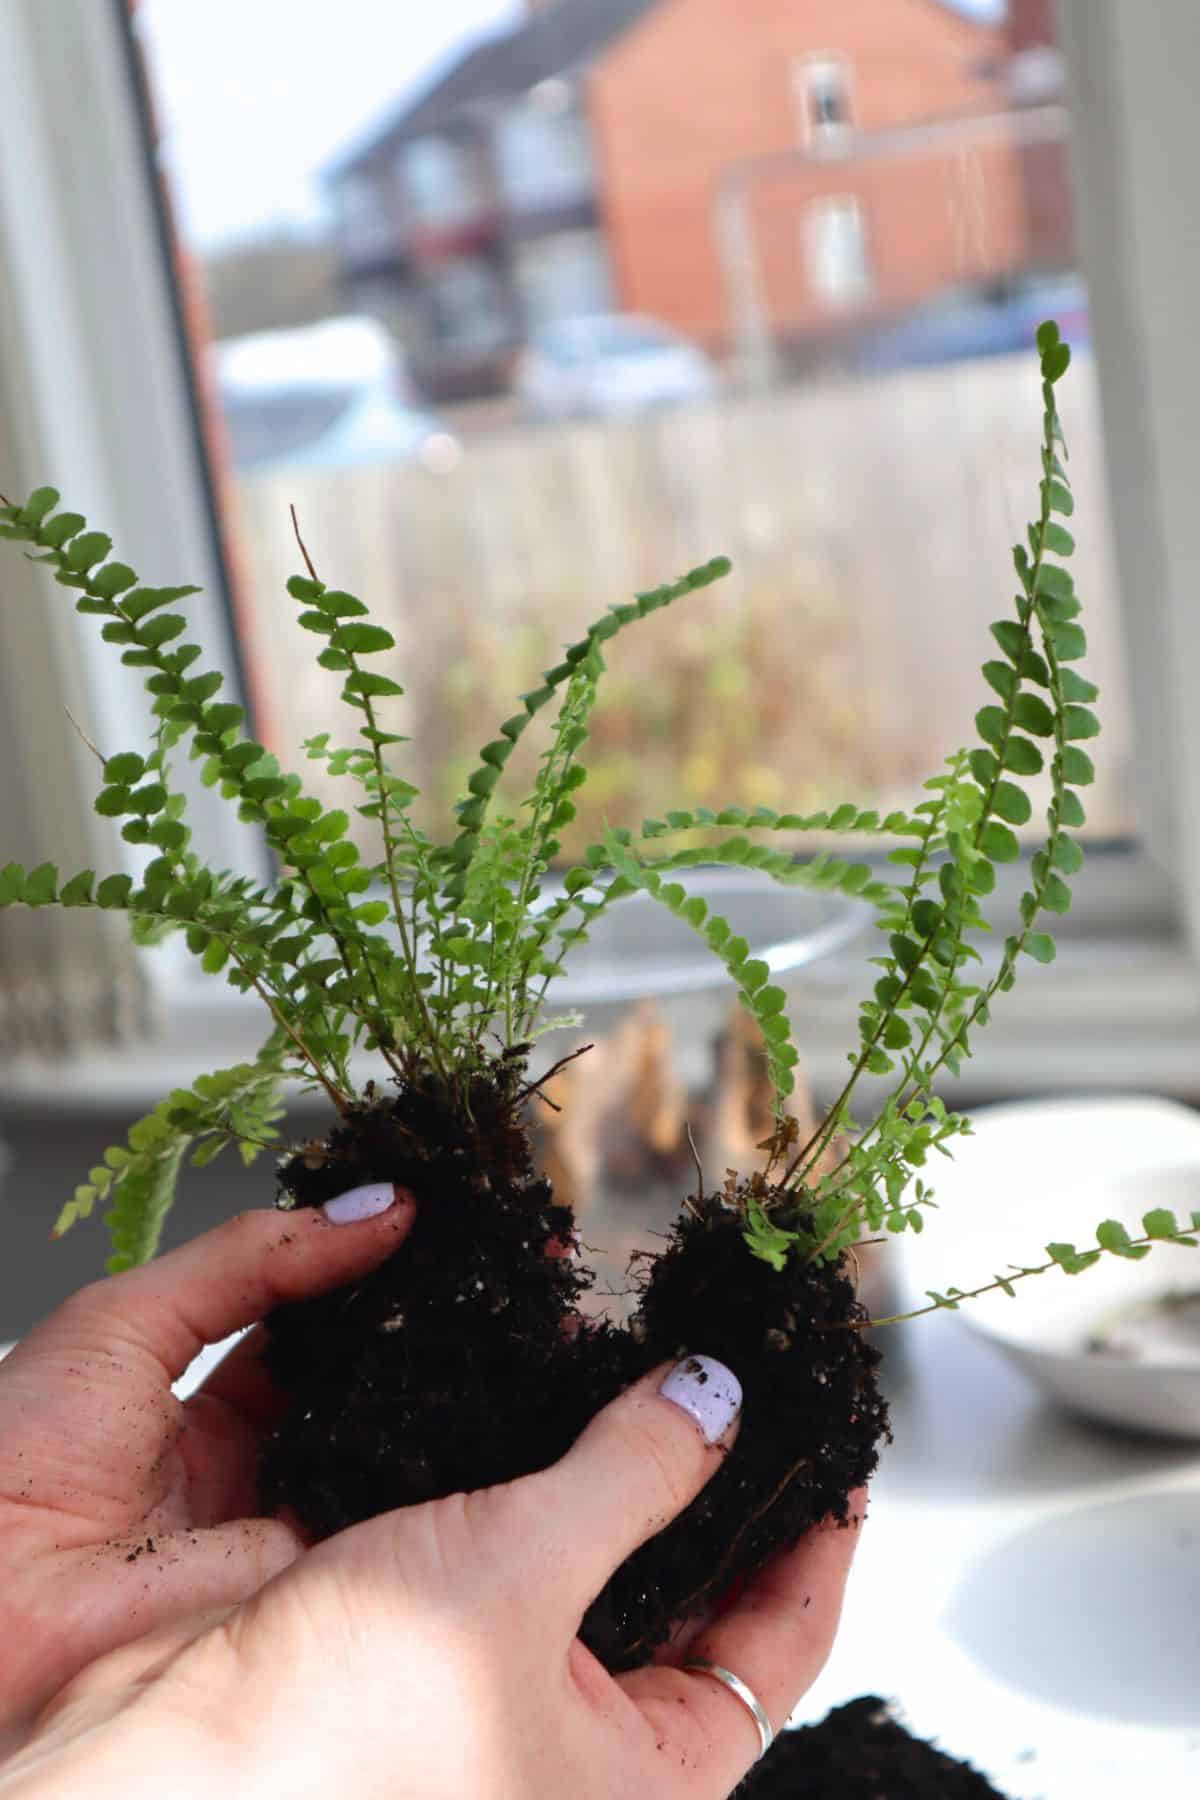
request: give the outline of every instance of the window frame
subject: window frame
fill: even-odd
[[[18,464],[5,477],[26,490],[52,473],[71,501],[107,530],[149,581],[176,579],[182,568],[205,589],[193,602],[189,628],[231,696],[246,701],[211,477],[203,447],[200,402],[184,344],[184,291],[174,278],[175,258],[166,208],[153,168],[125,0],[63,0],[50,9],[33,0],[0,0],[0,117],[25,154],[0,158],[0,232],[9,280],[0,355]],[[121,666],[93,630],[77,632],[94,723],[101,744],[114,750],[146,735],[152,717],[138,672]],[[269,867],[263,839],[199,780],[199,765],[182,757],[173,772],[186,795],[196,846],[224,866],[262,879]],[[171,941],[145,964],[160,1002],[175,994],[194,966],[182,942]],[[114,865],[136,874],[148,856],[114,834]]]
[[[1200,136],[1188,79],[1200,29],[1189,0],[1161,0],[1157,32],[1140,36],[1117,0],[1061,0],[1067,69],[1094,103],[1074,111],[1076,182],[1106,424],[1114,531],[1123,592],[1137,595],[1137,629],[1129,619],[1129,661],[1138,729],[1144,846],[1101,861],[1065,928],[1066,939],[1109,970],[1105,996],[1128,1031],[1129,1055],[1115,1044],[1104,1080],[1170,1085],[1145,1049],[1200,1045],[1200,711],[1189,700],[1200,684],[1200,622],[1190,597],[1200,588],[1200,516],[1187,482],[1190,422],[1200,415],[1200,353],[1188,314],[1188,295],[1200,290],[1200,241],[1172,229],[1170,170],[1179,171],[1182,144]],[[0,0],[0,109],[23,154],[0,167],[0,241],[10,262],[16,315],[0,319],[0,367],[13,394],[20,466],[5,473],[19,489],[51,471],[154,581],[185,571],[209,592],[194,618],[207,660],[239,688],[235,637],[167,233],[136,95],[128,0]],[[126,1067],[128,1082],[153,1082],[204,1033],[213,1059],[240,1056],[260,1033],[247,998],[203,978],[180,943],[145,960],[167,1029],[163,1040]],[[1060,1005],[1053,970],[1041,972],[1021,1055],[1026,1087],[1078,1085],[1077,1072],[1094,1069],[1095,1012]],[[266,874],[263,842],[181,762],[200,842],[226,866]],[[132,671],[118,670],[89,635],[86,656],[99,728],[123,743],[144,704]],[[1109,955],[1117,943],[1165,957],[1171,979],[1148,1005],[1143,975],[1124,976]],[[988,1035],[972,1068],[971,1086],[990,1092],[1005,1084]]]

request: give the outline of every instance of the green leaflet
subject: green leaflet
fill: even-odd
[[[166,1216],[174,1201],[178,1172],[189,1140],[183,1135],[173,1135],[154,1151],[140,1154],[124,1177],[113,1185],[111,1207],[106,1221],[113,1248],[105,1266],[111,1275],[150,1260],[156,1254]]]
[[[772,1222],[759,1202],[751,1200],[746,1209],[747,1225],[742,1237],[751,1253],[779,1272],[786,1266],[786,1260],[798,1241],[798,1233],[781,1228]]]

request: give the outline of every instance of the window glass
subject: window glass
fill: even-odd
[[[481,258],[462,258],[448,263],[430,273],[427,284],[435,336],[448,346],[485,350],[504,341],[509,334],[504,291],[499,273]]]
[[[363,174],[344,180],[337,189],[335,208],[335,230],[339,246],[346,255],[354,256],[388,248],[394,227],[387,184]]]
[[[407,210],[413,218],[425,223],[450,225],[469,217],[484,202],[477,159],[471,147],[452,138],[431,136],[402,146],[397,159]],[[364,178],[356,173],[345,178],[353,185]]]
[[[1009,558],[1036,496],[1039,407],[1034,329],[1056,315],[1076,354],[1063,399],[1077,493],[1078,584],[1091,616],[1089,672],[1100,684],[1106,724],[1087,828],[1099,838],[1137,834],[1120,613],[1109,540],[1088,297],[1079,272],[1061,71],[1045,7],[888,0],[843,44],[844,6],[759,0],[732,34],[707,32],[708,0],[444,1],[432,8],[340,0],[336,33],[320,0],[292,0],[283,32],[274,0],[142,0],[133,21],[155,98],[160,155],[190,282],[207,296],[214,342],[194,343],[198,366],[221,370],[231,345],[276,328],[299,334],[271,387],[209,382],[229,427],[212,433],[259,730],[291,765],[305,737],[334,727],[335,679],[310,665],[309,639],[288,629],[284,582],[295,566],[290,502],[325,578],[362,595],[395,635],[404,765],[443,824],[491,721],[604,609],[721,551],[734,558],[734,576],[613,644],[573,848],[612,819],[639,819],[665,802],[816,808],[837,797],[884,809],[910,803],[940,758],[971,737],[989,625],[1009,605]],[[335,370],[330,325],[388,342],[379,366]],[[835,131],[820,145],[797,133],[798,86],[809,125]]]
[[[592,200],[594,179],[588,126],[576,109],[572,90],[566,82],[547,81],[504,110],[497,122],[495,138],[496,158],[501,189],[507,205],[517,208],[561,205]]]
[[[835,307],[854,305],[866,299],[871,287],[864,219],[859,201],[854,196],[829,196],[813,201],[805,223],[807,241],[806,248],[810,280],[816,294]]]
[[[516,256],[516,271],[527,329],[534,335],[553,322],[604,313],[611,302],[611,280],[606,248],[600,234],[592,228],[551,233],[518,245]]]

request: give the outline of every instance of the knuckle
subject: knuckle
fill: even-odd
[[[429,1503],[425,1509],[428,1532],[428,1548],[436,1567],[446,1575],[459,1571],[480,1553],[488,1534],[491,1490],[484,1489],[468,1493],[454,1493]]]
[[[496,1540],[510,1540],[513,1545],[522,1541],[535,1519],[523,1483],[507,1482],[452,1497],[459,1505],[454,1525],[460,1541],[474,1552],[483,1553],[493,1548]]]
[[[72,1320],[86,1319],[107,1310],[114,1286],[124,1282],[125,1275],[118,1275],[88,1282],[71,1294],[62,1304],[59,1310],[59,1317]]]
[[[61,1337],[74,1338],[85,1344],[102,1342],[115,1319],[121,1316],[121,1284],[127,1281],[127,1275],[123,1274],[90,1281],[68,1296],[36,1330],[36,1340],[44,1345]]]
[[[656,1491],[653,1504],[662,1509],[667,1518],[677,1515],[694,1496],[700,1445],[693,1428],[680,1421],[678,1427],[654,1410],[638,1408],[613,1421],[618,1453],[645,1470]]]

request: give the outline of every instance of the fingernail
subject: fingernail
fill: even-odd
[[[714,1443],[720,1438],[740,1412],[742,1401],[741,1383],[729,1368],[715,1359],[701,1355],[689,1355],[681,1360],[667,1375],[660,1386],[660,1394],[687,1413],[697,1425],[708,1443]]]
[[[400,1197],[400,1190],[391,1182],[378,1182],[357,1186],[324,1203],[322,1210],[329,1221],[338,1225],[355,1223],[377,1216],[392,1207]]]

